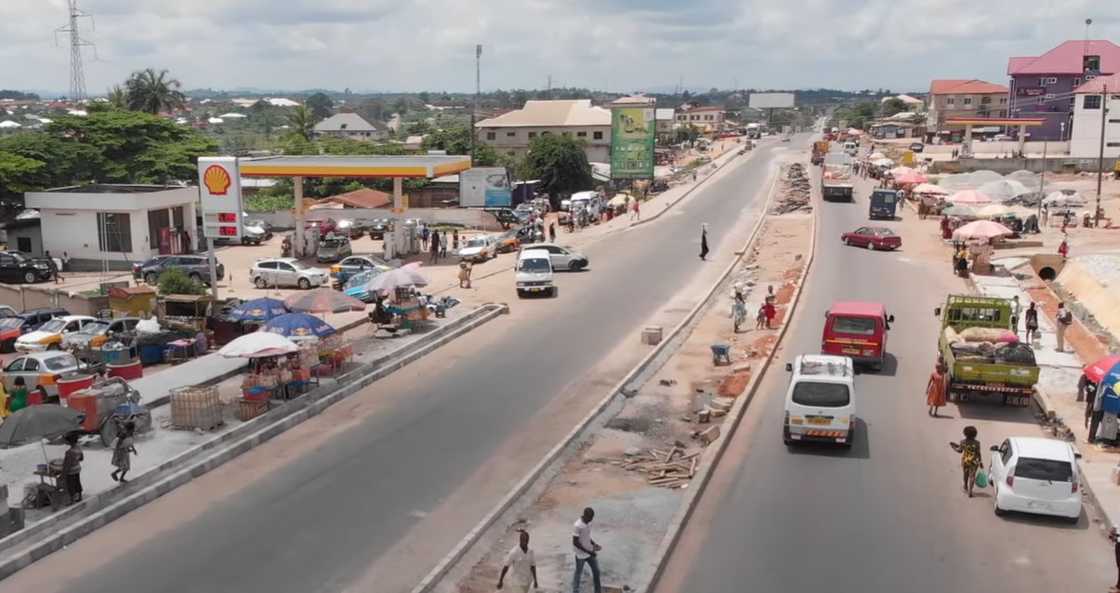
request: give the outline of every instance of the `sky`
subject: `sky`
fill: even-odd
[[[1004,83],[1008,56],[1039,54],[1068,39],[1084,39],[1086,17],[1094,20],[1089,37],[1120,42],[1120,0],[550,0],[79,0],[80,8],[94,17],[80,20],[83,37],[97,46],[84,52],[87,93],[96,96],[141,68],[166,69],[187,88],[350,89],[357,91],[468,91],[474,88],[474,45],[483,44],[482,89],[544,88],[550,74],[554,86],[584,87],[617,92],[671,89],[681,82],[688,88],[887,88],[896,91],[926,91],[930,78],[977,78]],[[67,22],[66,0],[0,0],[0,88],[65,92],[69,83],[68,37],[54,33]]]

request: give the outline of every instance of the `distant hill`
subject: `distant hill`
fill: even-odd
[[[30,92],[24,92],[16,90],[0,89],[0,100],[7,99],[22,101],[35,101],[40,99],[40,95]]]

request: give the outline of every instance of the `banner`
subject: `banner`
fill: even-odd
[[[653,108],[613,108],[612,113],[611,163],[611,179],[652,179],[654,174],[655,118]]]
[[[1042,87],[1018,87],[1016,91],[1017,96],[1041,96],[1045,94],[1045,89]]]
[[[506,169],[502,167],[475,167],[460,173],[460,207],[512,207],[512,189]]]

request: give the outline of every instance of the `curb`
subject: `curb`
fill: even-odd
[[[508,311],[508,305],[487,304],[433,331],[428,341],[420,340],[385,355],[350,373],[340,376],[334,389],[320,393],[312,392],[264,414],[217,438],[185,451],[133,479],[131,485],[108,490],[0,540],[0,549],[10,550],[23,546],[0,558],[0,580],[44,557],[74,542],[95,530],[197,478],[317,415],[332,405],[466,333]],[[46,537],[34,539],[46,533]]]
[[[699,180],[690,188],[674,200],[665,205],[661,210],[649,217],[630,223],[627,228],[632,228],[656,220],[677,204],[689,196],[696,190],[702,186],[719,172],[727,165],[736,160],[738,154],[733,151],[727,151],[733,154],[721,164],[717,165],[716,169],[710,174]],[[749,159],[755,153],[752,149],[746,157]]]
[[[796,308],[815,257],[818,205],[813,210],[810,245],[809,251],[795,291],[786,310],[785,321],[779,331],[777,338],[766,359],[757,372],[753,374],[745,395],[738,398],[728,416],[728,420],[722,424],[726,427],[717,438],[714,454],[699,468],[695,488],[690,486],[682,505],[670,525],[669,530],[663,539],[656,555],[656,565],[650,582],[643,587],[637,587],[639,591],[652,591],[656,586],[662,574],[686,524],[710,480],[711,476],[730,443],[747,408],[753,401],[763,378],[767,373],[792,322],[792,315]],[[744,254],[749,248],[749,244],[744,249]]]
[[[482,536],[534,483],[545,471],[617,397],[633,390],[626,386],[647,371],[660,357],[683,331],[690,326],[699,312],[706,307],[713,294],[723,285],[727,278],[741,262],[766,221],[768,208],[780,174],[775,174],[765,198],[759,219],[752,230],[743,250],[739,252],[703,297],[675,327],[646,356],[609,390],[607,395],[556,445],[517,484],[442,560],[412,589],[410,593],[430,593],[457,563]]]

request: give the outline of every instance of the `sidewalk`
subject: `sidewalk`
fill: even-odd
[[[1010,271],[1024,274],[1031,279],[1022,283],[1014,277],[971,276],[980,294],[1008,298],[1018,295],[1024,308],[1032,301],[1041,307],[1043,314],[1039,316],[1040,331],[1042,335],[1041,348],[1035,351],[1036,360],[1040,368],[1040,376],[1037,388],[1039,404],[1045,412],[1051,413],[1073,432],[1075,439],[1074,446],[1082,455],[1080,462],[1082,477],[1088,495],[1095,500],[1109,526],[1120,523],[1120,489],[1112,478],[1112,472],[1120,460],[1120,449],[1087,444],[1088,429],[1084,424],[1085,404],[1076,400],[1077,383],[1083,366],[1107,355],[1107,349],[1077,320],[1066,332],[1067,351],[1056,352],[1055,313],[1059,299],[1044,283],[1037,279],[1026,258],[1012,257],[992,261]]]

